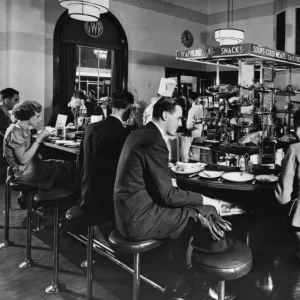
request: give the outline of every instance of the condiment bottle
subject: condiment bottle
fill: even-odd
[[[245,158],[242,156],[240,159],[239,163],[240,171],[242,172],[246,171],[246,165]]]
[[[253,169],[252,161],[249,159],[248,163],[247,168],[248,173],[252,173]]]

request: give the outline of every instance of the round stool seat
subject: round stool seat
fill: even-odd
[[[213,276],[215,279],[224,281],[237,279],[247,274],[251,270],[253,258],[252,257],[252,253],[249,247],[245,244],[237,240],[234,247],[226,251],[226,252],[214,254],[204,253],[193,250],[192,255],[192,262],[193,268],[197,271],[203,271]]]
[[[99,212],[86,212],[78,205],[71,207],[67,212],[66,215],[67,220],[73,223],[73,224],[77,224],[82,227],[85,225],[87,226],[91,226],[98,225],[100,222],[101,216],[100,218]]]
[[[14,191],[27,191],[29,192],[37,190],[36,188],[23,184],[17,182],[13,179],[11,179],[8,184],[9,184],[10,189]]]
[[[132,240],[124,238],[117,230],[114,230],[110,235],[109,237],[109,241],[111,244],[115,249],[125,253],[137,253],[146,252],[148,251],[156,248],[163,244],[163,240],[156,240],[152,239],[140,241]]]
[[[53,207],[61,205],[63,205],[69,202],[74,201],[76,194],[75,192],[69,189],[65,189],[61,188],[63,189],[53,189],[49,190],[41,191],[34,196],[34,200],[39,206],[44,207]]]

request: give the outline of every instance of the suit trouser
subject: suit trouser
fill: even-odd
[[[192,242],[193,237],[197,235],[198,239],[202,234],[207,234],[206,230],[202,226],[200,222],[196,221],[191,217],[187,224],[180,234],[177,239],[171,239],[168,245],[168,250],[171,255],[171,258],[173,261],[172,265],[174,269],[173,271],[180,275],[184,276],[191,273],[187,271],[189,271],[192,266],[191,261],[191,254],[193,249],[191,245],[191,240]]]

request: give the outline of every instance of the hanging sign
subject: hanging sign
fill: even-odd
[[[199,49],[189,50],[177,50],[176,53],[176,58],[192,58],[197,59],[206,58],[205,49],[201,48],[197,48]]]
[[[267,57],[275,59],[282,61],[296,63],[300,63],[300,56],[292,54],[287,52],[276,50],[269,48],[251,44],[251,53],[257,55],[265,57]]]
[[[222,56],[236,56],[245,54],[249,54],[251,51],[251,44],[239,44],[237,45],[228,45],[216,47],[215,50],[214,57]]]
[[[268,58],[285,62],[295,63],[300,64],[300,56],[295,55],[290,53],[269,48],[253,44],[240,44],[236,45],[219,46],[215,48],[215,52],[213,57],[239,57],[239,55],[244,56],[248,55],[254,56]]]

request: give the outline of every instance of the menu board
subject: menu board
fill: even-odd
[[[263,71],[263,80],[269,82],[273,82],[274,78],[273,77],[274,74],[273,69],[269,68],[264,68]]]

